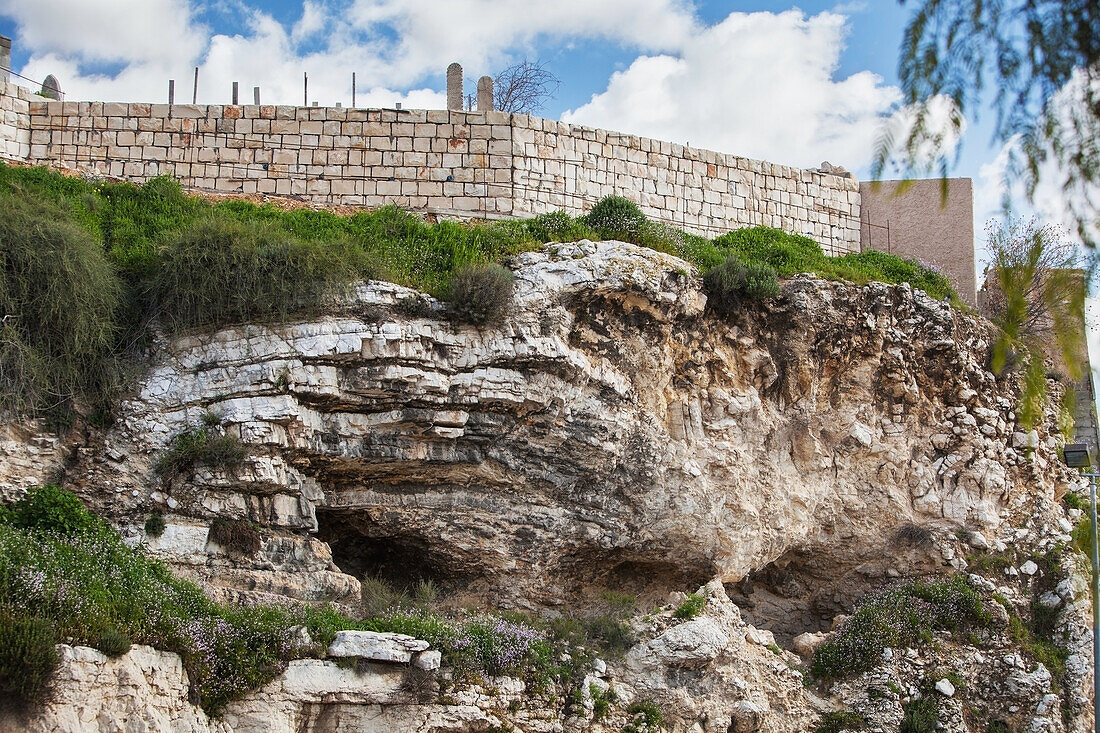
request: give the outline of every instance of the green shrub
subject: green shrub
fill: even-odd
[[[613,688],[609,688],[605,691],[594,683],[590,683],[589,688],[589,693],[593,703],[593,716],[595,720],[601,720],[605,718],[610,710],[611,704],[617,701],[618,697]]]
[[[246,225],[225,217],[209,216],[198,220],[187,228],[173,235],[159,252],[155,268],[147,285],[151,309],[163,325],[173,331],[202,326],[217,326],[261,320],[284,320],[293,314],[317,311],[329,299],[359,274],[348,252],[335,246],[307,245],[274,226]]]
[[[663,721],[663,715],[659,707],[651,700],[642,700],[631,703],[627,709],[628,715],[632,716],[631,722],[623,729],[623,733],[656,733]]]
[[[130,650],[132,643],[129,636],[115,627],[109,626],[100,632],[94,643],[94,647],[108,656],[113,658],[121,656],[125,654]]]
[[[500,324],[505,318],[511,299],[514,286],[514,277],[510,271],[498,265],[469,265],[456,270],[450,280],[448,297],[449,313],[455,320],[479,326]]]
[[[615,239],[631,242],[635,240],[647,223],[646,217],[634,202],[619,196],[607,196],[597,202],[585,218],[585,224],[592,229],[603,239]]]
[[[597,235],[579,219],[575,219],[563,211],[556,211],[536,216],[526,222],[526,227],[531,236],[542,242],[569,242],[592,238]]]
[[[233,436],[220,433],[217,428],[205,424],[200,427],[187,430],[175,436],[172,440],[167,451],[159,458],[154,467],[158,473],[169,476],[183,473],[198,465],[231,469],[239,465],[244,460],[246,453],[244,446]]]
[[[674,612],[674,616],[679,619],[690,619],[699,615],[703,610],[706,604],[706,596],[696,593],[692,593],[682,602]]]
[[[930,692],[903,705],[903,719],[900,730],[901,733],[933,733],[937,732],[938,716],[938,705],[933,693]]]
[[[29,616],[16,615],[0,606],[0,707],[19,710],[26,710],[43,703],[49,698],[54,673],[61,662],[55,647],[56,637],[51,625],[45,620]]]
[[[146,536],[156,538],[162,536],[166,528],[166,523],[161,512],[153,512],[147,519],[144,525],[144,531]]]
[[[1075,509],[1085,511],[1089,509],[1089,503],[1074,491],[1068,491],[1063,495],[1062,500],[1064,506],[1070,509]]]
[[[913,582],[880,591],[863,599],[855,613],[846,621],[833,638],[821,645],[815,652],[810,671],[814,677],[828,679],[863,673],[880,663],[884,648],[906,646],[929,640],[936,629],[956,631],[970,627],[987,627],[991,621],[991,615],[983,607],[980,595],[968,585],[964,576],[954,576],[946,579],[927,582]]]
[[[746,300],[762,300],[777,297],[780,292],[776,272],[769,264],[755,263],[744,264],[735,256],[731,256],[720,265],[712,269],[704,275],[703,281],[708,295],[708,304],[717,312],[724,315],[734,312],[740,304]]]
[[[254,523],[244,520],[227,519],[219,517],[213,520],[209,530],[209,539],[224,548],[248,557],[253,557],[260,551],[262,544],[262,539],[259,527]]]
[[[47,530],[69,535],[90,531],[99,528],[102,524],[101,520],[89,512],[74,494],[55,485],[31,488],[25,496],[10,506],[10,521],[13,526],[25,529]]]
[[[98,404],[111,390],[115,368],[107,363],[116,335],[116,312],[120,302],[121,284],[99,243],[59,208],[23,195],[0,195],[0,295],[0,312],[4,317],[0,329],[0,407],[22,412],[70,411],[76,401]]]
[[[736,256],[744,263],[757,262],[770,265],[780,277],[791,277],[799,273],[818,272],[827,267],[827,259],[820,246],[810,238],[767,227],[752,227],[732,231],[715,239],[714,247]]]
[[[859,714],[849,710],[845,710],[825,714],[814,730],[814,733],[840,733],[844,731],[855,731],[864,730],[867,726],[866,720]]]

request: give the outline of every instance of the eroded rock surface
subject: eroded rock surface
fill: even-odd
[[[487,730],[510,724],[522,731],[621,730],[631,700],[657,699],[678,731],[808,731],[821,713],[850,705],[885,729],[896,725],[911,687],[939,665],[977,676],[991,699],[1018,706],[1012,724],[1069,718],[1048,730],[1083,730],[1088,684],[1087,629],[1074,588],[1049,590],[1071,652],[1063,697],[1032,663],[1005,652],[981,661],[963,646],[936,660],[893,656],[870,678],[832,689],[830,701],[804,689],[791,645],[809,654],[857,597],[890,579],[965,568],[971,552],[1046,552],[1068,542],[1071,526],[1055,498],[1076,482],[1056,459],[1054,437],[1016,425],[1012,387],[989,372],[989,324],[903,285],[848,285],[803,276],[783,283],[783,295],[722,320],[709,313],[693,268],[674,257],[625,244],[580,242],[517,256],[515,301],[503,327],[479,329],[447,321],[445,307],[422,294],[388,283],[365,283],[332,315],[302,323],[239,326],[158,344],[151,370],[113,428],[79,439],[53,439],[28,427],[5,427],[0,488],[8,497],[64,467],[66,483],[137,542],[224,598],[288,597],[355,604],[366,573],[404,583],[430,579],[458,602],[537,609],[582,607],[604,589],[640,595],[643,605],[708,582],[704,615],[681,623],[669,609],[637,624],[640,643],[585,682],[585,715],[563,720],[562,708],[531,708],[521,681],[496,681],[492,690],[468,689],[447,703],[411,699],[392,669],[358,681],[329,661],[300,659],[266,689],[230,708],[222,722],[204,723],[172,702],[156,709],[188,730],[224,724],[234,730]],[[176,435],[200,425],[208,412],[247,448],[244,465],[158,473],[154,468]],[[254,521],[262,533],[256,553],[220,546],[209,530],[217,517]],[[80,661],[68,665],[110,689],[124,662]],[[592,689],[615,690],[622,703],[606,722],[593,719]],[[147,538],[140,527],[153,510],[166,514],[167,531]],[[1025,588],[1037,575],[1022,561],[1009,580]],[[944,720],[953,731],[964,717],[960,692]],[[880,687],[895,697],[870,697]]]
[[[1016,448],[1011,392],[988,371],[988,325],[904,285],[850,285],[800,277],[784,284],[782,297],[765,304],[747,303],[734,318],[722,321],[704,310],[705,297],[690,266],[674,257],[626,244],[581,242],[517,256],[515,304],[502,328],[480,329],[448,322],[439,303],[390,283],[364,283],[341,315],[279,326],[252,325],[180,338],[158,350],[155,366],[102,445],[82,448],[74,475],[84,477],[86,499],[123,523],[157,509],[169,515],[169,531],[149,547],[194,577],[232,592],[273,592],[314,599],[353,600],[362,574],[434,581],[479,600],[531,608],[579,602],[601,588],[654,594],[694,587],[715,576],[732,583],[771,566],[779,574],[793,562],[822,599],[930,562],[895,539],[904,525],[997,534],[1016,494],[1052,494],[1067,475],[1052,464],[1050,445]],[[206,411],[217,414],[250,451],[245,466],[231,470],[207,466],[166,481],[151,469],[174,435],[197,425]],[[266,528],[263,548],[254,558],[236,557],[207,541],[205,530],[214,516],[247,518]],[[831,602],[807,615],[832,618]]]

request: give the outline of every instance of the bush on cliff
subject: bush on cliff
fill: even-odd
[[[43,703],[49,698],[54,674],[61,661],[55,647],[56,641],[53,629],[47,621],[32,615],[16,615],[0,605],[0,708],[25,712]]]
[[[991,615],[983,606],[980,594],[969,586],[964,576],[957,575],[946,579],[912,582],[885,589],[863,599],[855,613],[842,625],[833,638],[821,645],[814,654],[810,669],[812,676],[821,679],[838,678],[862,673],[876,666],[881,661],[883,649],[909,646],[921,641],[930,641],[933,630],[957,630],[972,627],[985,627],[991,622]]]
[[[766,263],[754,262],[745,265],[737,256],[732,256],[720,265],[708,271],[703,278],[704,286],[707,292],[709,305],[717,312],[724,315],[734,312],[744,300],[759,301],[779,296],[780,290],[775,269]]]
[[[647,219],[635,202],[620,196],[606,196],[598,201],[584,219],[585,224],[592,229],[603,239],[612,239],[633,242],[647,224]]]
[[[465,266],[455,271],[451,277],[447,297],[450,314],[455,320],[479,326],[498,325],[504,320],[511,300],[514,287],[514,278],[511,272],[505,268],[495,264]]]
[[[114,369],[108,363],[115,338],[121,284],[97,240],[65,215],[61,209],[20,194],[0,194],[0,299],[0,407],[20,411],[56,411],[68,407],[76,397],[94,398],[108,391]]]
[[[159,252],[147,281],[148,307],[160,323],[175,331],[198,326],[215,326],[261,320],[284,320],[291,315],[319,311],[329,298],[358,276],[360,268],[353,252],[331,246],[307,245],[289,235],[269,227],[249,226],[229,219],[213,216],[203,218],[171,237]]]

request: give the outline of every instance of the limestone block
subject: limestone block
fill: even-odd
[[[332,657],[357,657],[377,661],[409,663],[414,653],[426,651],[429,647],[429,643],[403,634],[371,632],[367,631],[339,631],[328,650],[328,655]]]

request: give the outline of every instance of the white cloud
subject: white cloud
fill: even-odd
[[[494,72],[510,49],[531,47],[538,41],[559,41],[571,38],[599,39],[619,43],[646,51],[682,49],[698,26],[691,4],[685,0],[558,0],[554,2],[518,2],[514,0],[356,0],[346,14],[353,28],[369,34],[379,33],[385,29],[396,31],[398,38],[390,69],[393,79],[413,78],[427,70],[437,70],[457,59],[471,76]]]
[[[688,39],[697,22],[688,0],[564,0],[554,3],[523,3],[512,0],[346,0],[342,3],[304,0],[298,20],[285,26],[263,11],[261,3],[233,3],[247,21],[239,33],[213,35],[198,22],[197,0],[104,0],[94,3],[83,0],[0,0],[0,13],[12,17],[20,28],[16,42],[31,49],[31,59],[21,72],[35,79],[55,73],[69,99],[144,100],[165,98],[168,78],[177,80],[177,99],[189,96],[194,65],[200,65],[199,101],[226,102],[233,79],[245,89],[260,85],[264,102],[299,103],[302,97],[302,72],[310,73],[310,101],[350,103],[350,77],[355,70],[360,86],[378,90],[379,97],[410,104],[425,97],[424,90],[400,94],[432,77],[439,79],[449,62],[460,61],[470,78],[493,72],[533,50],[534,44],[594,38],[648,51],[677,47]],[[123,63],[122,71],[109,75],[93,73],[105,62]]]
[[[845,16],[827,12],[809,17],[797,9],[780,13],[733,13],[720,23],[697,31],[677,54],[639,57],[627,70],[614,74],[605,92],[594,95],[589,103],[562,116],[567,121],[646,135],[778,162],[807,166],[826,160],[853,170],[863,167],[870,159],[882,116],[900,97],[899,91],[871,72],[860,72],[839,80],[834,79],[846,34]]]
[[[0,13],[15,19],[19,27],[19,41],[38,52],[95,62],[120,62],[159,67],[180,59],[186,64],[200,54],[205,44],[206,30],[195,21],[189,0],[6,0],[0,0]]]

